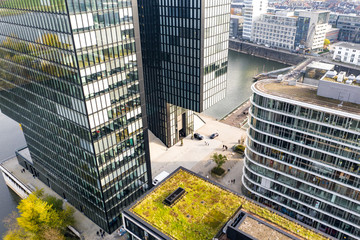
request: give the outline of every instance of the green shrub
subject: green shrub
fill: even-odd
[[[245,150],[245,146],[241,145],[238,145],[234,146],[234,151],[240,154],[243,154]]]
[[[222,168],[218,167],[214,167],[211,171],[212,173],[217,175],[220,176],[223,174],[224,174],[225,170]]]

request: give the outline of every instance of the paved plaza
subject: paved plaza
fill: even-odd
[[[231,147],[237,144],[240,138],[246,136],[246,131],[242,129],[222,123],[213,118],[200,114],[200,116],[206,124],[196,131],[204,136],[204,140],[191,139],[191,135],[183,140],[183,147],[180,142],[168,149],[162,142],[151,133],[150,134],[150,148],[152,172],[153,177],[163,171],[170,173],[181,166],[193,171],[205,177],[208,177],[217,182],[241,194],[241,181],[243,166],[243,159],[237,154],[232,151]],[[212,178],[209,171],[216,165],[211,159],[211,157],[215,152],[226,155],[229,161],[224,164],[223,168],[230,171],[221,179]],[[209,136],[215,132],[219,133],[218,137],[214,139],[210,139]],[[228,146],[228,150],[224,151],[222,147],[224,145]],[[235,183],[230,182],[235,179]],[[206,141],[208,145],[205,144]]]

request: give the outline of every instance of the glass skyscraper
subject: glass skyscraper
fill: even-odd
[[[279,83],[273,80],[264,80],[256,83],[251,87],[254,93],[251,99],[252,106],[250,111],[249,128],[243,179],[244,192],[247,196],[275,209],[338,239],[360,239],[360,233],[360,117],[358,92],[360,88],[357,83],[345,83],[331,80],[320,80],[319,88],[296,83],[296,87],[286,83]],[[335,91],[343,92],[342,95]],[[344,101],[339,100],[342,96]]]
[[[113,231],[121,224],[120,213],[122,209],[141,195],[148,187],[151,176],[147,136],[147,127],[141,53],[139,38],[138,14],[137,2],[133,0],[101,1],[87,0],[4,0],[0,2],[0,108],[2,112],[21,124],[33,161],[36,176],[109,233]],[[21,162],[27,168],[29,163]]]
[[[139,0],[139,15],[143,61],[146,96],[146,101],[149,129],[168,146],[174,145],[180,138],[193,132],[193,112],[201,112],[208,108],[225,97],[226,87],[229,27],[230,15],[230,0],[207,1],[197,0],[190,1],[186,0],[180,0],[176,1],[168,0],[153,1]]]

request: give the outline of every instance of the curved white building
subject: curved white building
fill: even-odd
[[[250,112],[249,127],[243,179],[243,192],[249,197],[271,207],[338,239],[360,239],[360,104],[352,103],[324,97],[317,95],[317,88],[307,85],[299,84],[292,86],[285,82],[280,83],[273,80],[265,80],[253,84],[252,89],[254,93],[251,99],[252,105]]]

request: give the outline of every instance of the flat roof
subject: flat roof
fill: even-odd
[[[339,42],[333,45],[335,46],[342,47],[352,49],[360,50],[360,44],[358,44],[347,42]]]
[[[320,240],[328,238],[309,229],[282,216],[277,213],[262,206],[223,187],[184,168],[181,167],[176,170],[155,188],[148,193],[131,206],[124,213],[130,216],[139,218],[139,222],[149,228],[165,234],[169,239],[185,240],[211,239],[219,234],[223,227],[233,219],[242,210],[254,215],[291,234],[299,238],[304,237],[312,236]],[[162,202],[179,187],[183,188],[186,192],[175,204],[168,206]]]
[[[254,88],[259,91],[267,94],[308,104],[314,105],[318,107],[323,107],[339,111],[357,115],[358,116],[354,118],[359,118],[360,112],[360,105],[355,103],[345,102],[339,106],[341,101],[325,97],[317,96],[317,87],[303,84],[298,82],[293,86],[288,84],[288,82],[278,82],[275,80],[266,79],[255,83]]]
[[[33,163],[33,161],[30,154],[28,147],[26,147],[18,151],[19,154],[26,159],[31,163]]]
[[[167,235],[174,239],[212,239],[221,229],[224,225],[239,208],[242,203],[242,199],[235,194],[227,190],[223,189],[192,174],[187,171],[180,169],[157,187],[154,191],[147,195],[129,210],[138,216]],[[164,204],[163,200],[175,190],[179,187],[182,187],[186,192],[182,198],[171,207]]]
[[[329,71],[329,70],[333,70],[335,66],[335,64],[324,63],[322,62],[314,61],[309,64],[308,64],[306,68],[310,68],[323,69]]]
[[[242,221],[238,228],[240,231],[244,232],[257,239],[275,239],[288,240],[292,240],[295,238],[291,238],[287,236],[283,233],[262,223],[256,219],[248,216],[246,216],[245,220]]]

